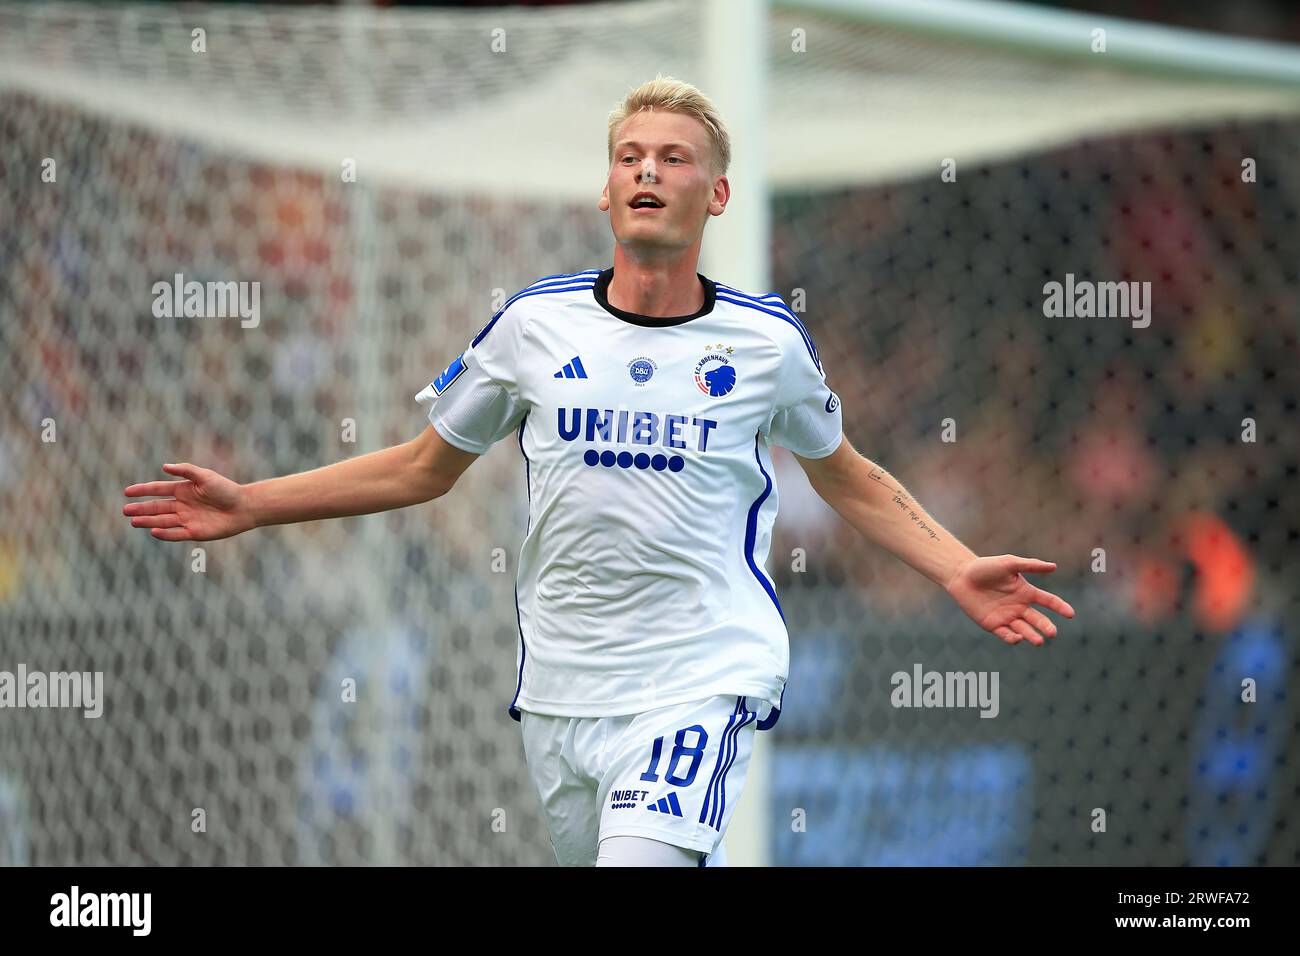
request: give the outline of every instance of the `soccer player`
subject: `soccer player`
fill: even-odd
[[[808,328],[775,293],[753,295],[696,273],[705,224],[729,204],[729,137],[713,103],[689,84],[661,76],[630,92],[608,119],[609,174],[597,206],[608,214],[616,243],[613,267],[540,278],[510,298],[437,378],[414,397],[428,408],[429,427],[413,441],[308,472],[242,485],[191,463],[163,465],[178,480],[131,485],[127,497],[166,496],[124,506],[133,523],[165,541],[218,540],[260,526],[379,512],[440,498],[491,444],[512,435],[525,461],[530,515],[517,575],[518,673],[508,713],[521,724],[526,760],[540,798],[557,860],[563,865],[720,865],[722,840],[744,785],[755,732],[777,724],[788,670],[787,625],[765,563],[778,503],[769,444],[793,451],[817,492],[852,526],[944,589],[976,624],[1008,643],[1043,644],[1057,629],[1036,604],[1072,618],[1072,607],[1021,576],[1055,570],[1051,562],[1008,555],[978,557],[933,519],[890,473],[859,454],[842,435],[840,406]]]

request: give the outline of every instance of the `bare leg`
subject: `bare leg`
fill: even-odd
[[[667,866],[698,867],[701,853],[648,838],[633,836],[611,836],[600,841],[596,866],[626,866],[659,867]]]

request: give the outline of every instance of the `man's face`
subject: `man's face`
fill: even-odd
[[[730,195],[726,177],[711,175],[712,145],[704,125],[691,116],[661,111],[643,111],[626,120],[616,135],[612,166],[598,207],[609,210],[613,232],[618,244],[649,253],[656,251],[671,252],[684,249],[699,241],[709,215],[720,215]]]

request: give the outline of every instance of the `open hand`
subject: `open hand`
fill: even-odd
[[[1012,555],[973,558],[959,567],[945,588],[967,615],[983,628],[1011,645],[1026,640],[1035,645],[1042,645],[1047,637],[1056,636],[1056,625],[1032,605],[1039,605],[1070,618],[1074,617],[1074,609],[1063,599],[1033,585],[1023,577],[1023,573],[1050,573],[1056,569],[1055,563]]]
[[[187,463],[162,465],[163,471],[180,476],[182,480],[149,482],[130,485],[123,490],[127,497],[169,496],[162,499],[127,503],[122,514],[131,517],[133,526],[150,528],[153,537],[169,541],[193,540],[198,541],[216,540],[239,534],[256,526],[256,522],[249,511],[243,487],[214,471]]]

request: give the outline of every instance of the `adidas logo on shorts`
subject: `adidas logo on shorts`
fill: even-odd
[[[667,813],[679,817],[683,816],[676,792],[670,792],[666,797],[660,798],[657,802],[647,805],[646,809],[652,812],[656,812]]]

